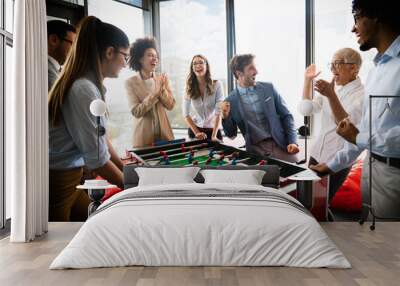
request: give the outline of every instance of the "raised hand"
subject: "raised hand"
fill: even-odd
[[[321,72],[321,71],[316,72],[316,65],[314,64],[312,64],[306,68],[304,76],[306,81],[311,81],[317,77]]]

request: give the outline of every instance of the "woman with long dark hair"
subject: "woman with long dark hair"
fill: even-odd
[[[182,107],[184,119],[189,127],[188,132],[190,138],[203,139],[207,139],[217,141],[222,141],[222,135],[220,129],[220,123],[221,119],[220,112],[220,104],[224,101],[224,96],[222,91],[222,87],[220,82],[211,78],[210,66],[206,58],[201,55],[195,55],[192,59],[190,65],[190,69],[186,84],[186,94],[183,99]],[[194,114],[192,118],[190,114],[191,107],[193,107]]]
[[[49,221],[81,221],[87,219],[87,208],[90,201],[86,193],[75,188],[81,182],[83,173],[83,166],[94,171],[110,182],[119,186],[123,185],[122,163],[106,135],[101,137],[98,145],[96,118],[90,112],[89,107],[91,102],[96,99],[105,99],[105,90],[103,82],[105,77],[113,78],[117,77],[121,69],[125,67],[128,56],[129,41],[125,33],[115,26],[103,22],[95,17],[91,16],[83,19],[78,28],[76,39],[67,58],[62,72],[50,91],[48,104],[49,112],[49,173],[50,177],[49,192]],[[102,125],[106,126],[105,118],[101,118]]]

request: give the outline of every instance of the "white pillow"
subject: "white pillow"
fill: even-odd
[[[194,179],[201,168],[197,167],[175,168],[147,168],[139,167],[134,169],[138,175],[139,179],[138,186],[161,185],[170,184],[174,184],[195,183]]]
[[[211,169],[207,169],[200,172],[204,178],[206,183],[229,183],[242,184],[257,185],[261,185],[264,174],[265,176],[265,171],[261,170],[225,170]]]

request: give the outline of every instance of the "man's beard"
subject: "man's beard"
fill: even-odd
[[[376,43],[376,39],[375,39],[370,36],[366,36],[364,41],[360,43],[359,49],[362,51],[367,51],[377,46],[374,44]]]
[[[367,42],[360,44],[359,50],[360,49],[362,51],[367,51],[371,49],[372,47],[373,49],[373,46]]]

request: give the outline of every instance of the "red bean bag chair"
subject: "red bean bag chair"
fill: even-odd
[[[330,205],[331,209],[340,211],[345,212],[357,212],[361,211],[362,206],[361,189],[361,179],[363,160],[358,160],[352,167],[350,172],[343,184],[337,192],[332,200]]]
[[[122,191],[124,191],[118,187],[113,187],[115,188],[107,188],[105,192],[105,194],[101,201],[102,203],[114,195]],[[96,180],[103,180],[105,179],[100,176],[98,176],[97,175]]]
[[[123,191],[123,190],[117,187],[113,188],[107,188],[104,196],[101,201],[102,203],[114,195],[122,191]]]

